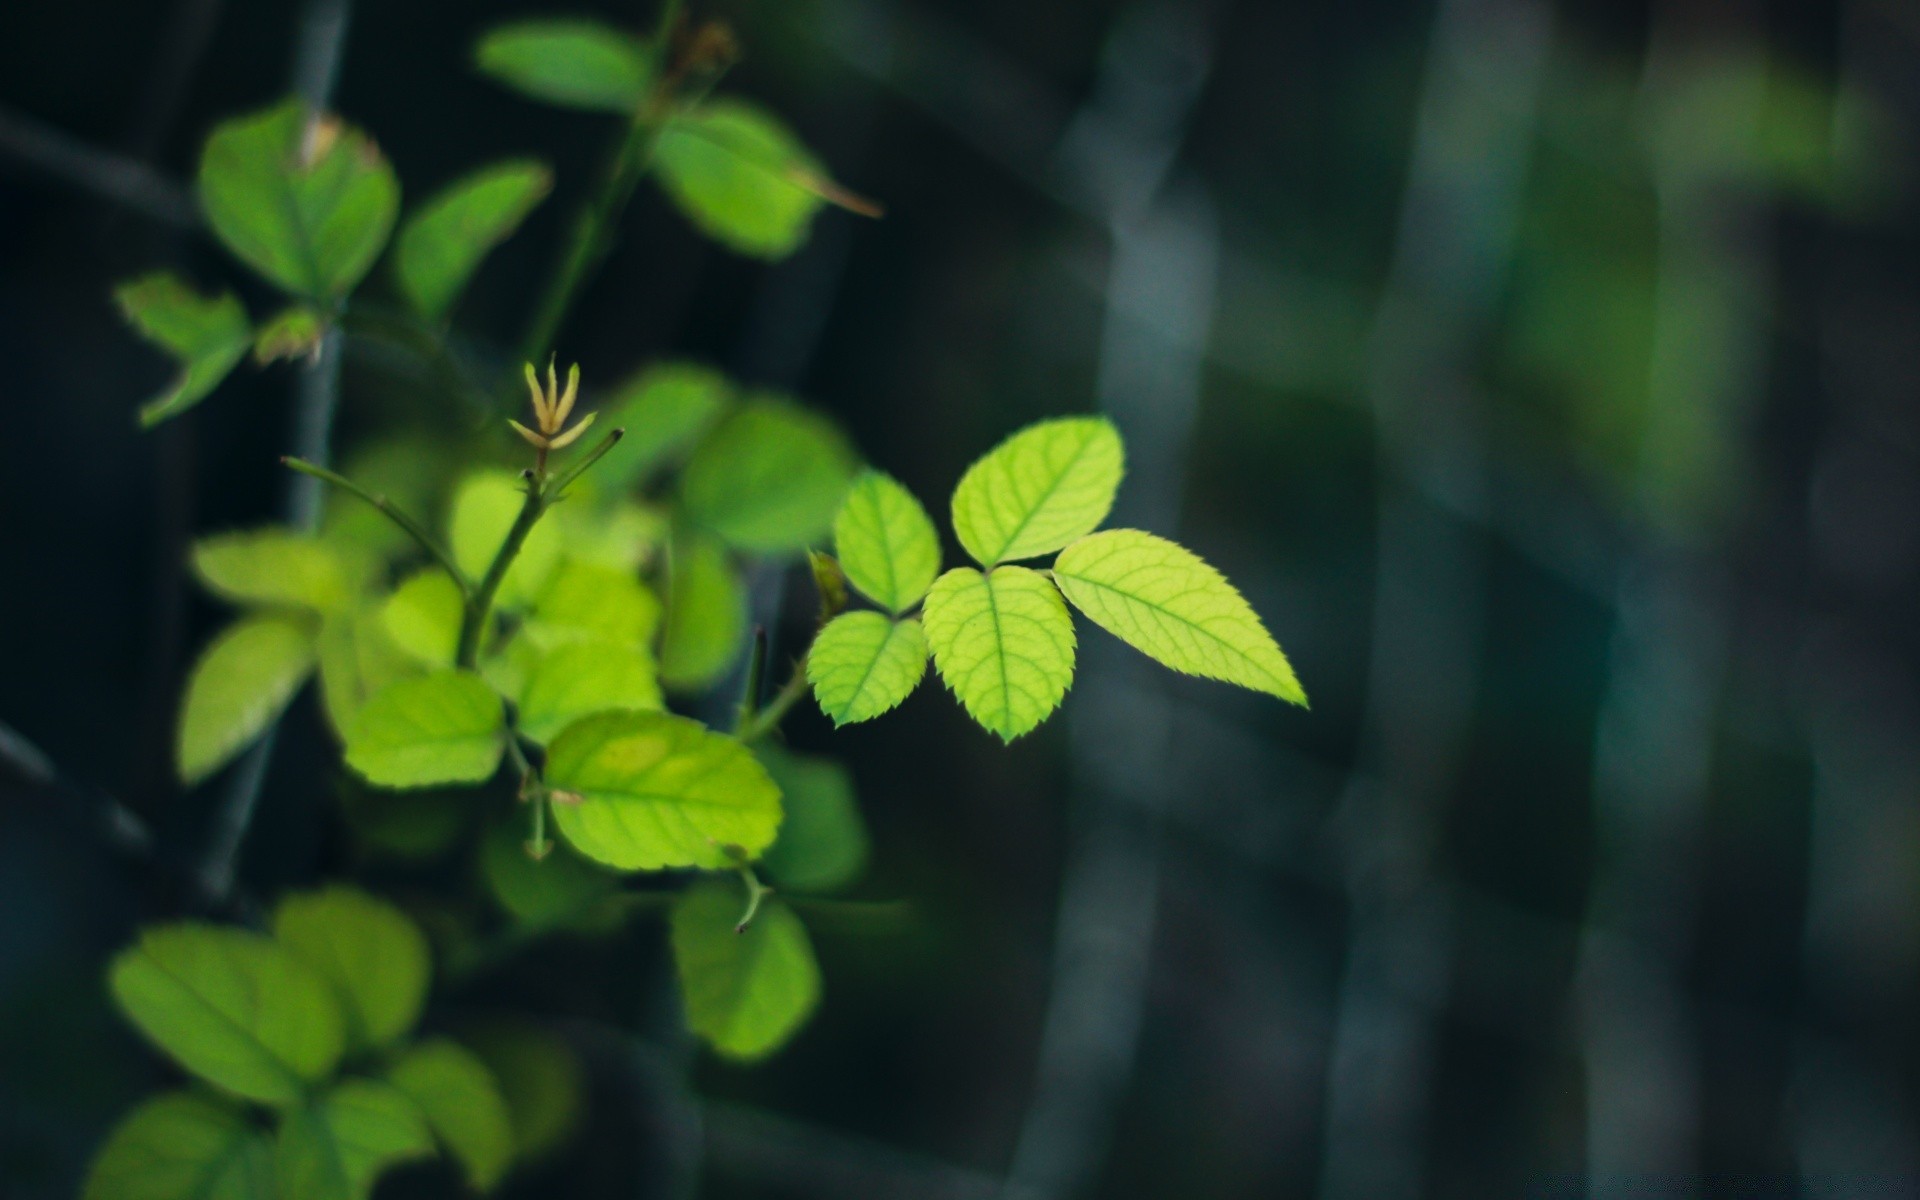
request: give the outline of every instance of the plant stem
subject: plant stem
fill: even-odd
[[[293,470],[334,485],[361,499],[386,516],[411,537],[444,569],[451,575],[465,596],[471,596],[474,584],[459,567],[449,552],[436,541],[423,525],[395,505],[383,495],[372,492],[346,477],[297,457],[287,456],[281,459],[282,464]]]
[[[761,881],[750,865],[742,863],[738,868],[738,872],[747,890],[747,904],[742,916],[735,926],[736,934],[744,933],[760,909],[765,898],[775,890]]]
[[[791,673],[781,688],[764,707],[744,715],[734,735],[743,743],[750,743],[775,730],[786,714],[807,693],[806,658],[804,654],[795,663]]]
[[[544,479],[529,470],[524,475],[527,485],[526,500],[485,574],[467,598],[460,630],[456,658],[457,667],[468,670],[476,669],[482,634],[496,595],[507,572],[518,555],[530,533],[548,507],[549,499]]]

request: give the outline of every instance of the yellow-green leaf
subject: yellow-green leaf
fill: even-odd
[[[492,1073],[474,1053],[445,1038],[435,1038],[407,1050],[387,1071],[387,1080],[413,1101],[448,1154],[459,1162],[472,1188],[483,1193],[491,1190],[505,1174],[511,1162],[514,1146],[509,1110]]]
[[[576,849],[590,858],[622,870],[653,870],[668,867],[723,867],[731,861],[729,847],[751,858],[773,843],[781,817],[780,793],[755,757],[736,739],[710,731],[690,719],[659,712],[615,712],[589,717],[568,727],[549,747],[546,772],[549,785],[580,799],[556,798],[553,808],[556,824]]]
[[[806,671],[821,710],[839,726],[868,720],[898,706],[917,686],[925,672],[929,646],[920,622],[911,619],[896,621],[873,611],[842,613],[821,630],[807,656]]]
[[[236,256],[281,288],[306,298],[330,302],[344,296],[361,280],[387,242],[399,205],[399,184],[375,144],[360,131],[325,113],[310,122],[305,103],[293,100],[221,124],[207,140],[200,163],[198,186],[201,203],[217,236]]]
[[[500,699],[478,674],[449,670],[395,681],[371,697],[353,719],[346,733],[346,763],[370,783],[387,788],[411,788],[443,784],[483,782],[495,772],[504,749],[504,725]]]
[[[330,615],[324,622],[316,644],[323,702],[332,726],[341,737],[364,701],[389,683],[419,671],[418,661],[400,649],[388,633],[381,610],[369,607]]]
[[[805,243],[813,217],[823,204],[822,192],[834,190],[817,160],[780,120],[757,106],[730,98],[707,103],[669,124],[660,137],[656,158],[660,183],[699,230],[740,254],[766,259],[784,258]]]
[[[310,1086],[332,1074],[344,1047],[343,1021],[338,1002],[323,977],[283,946],[264,936],[229,927],[186,922],[146,929],[138,942],[115,958],[110,971],[111,989],[120,1008],[143,1033],[187,1070],[233,1094],[272,1106],[300,1103]]]
[[[535,641],[550,647],[569,640],[589,639],[638,648],[650,644],[660,619],[660,604],[651,591],[630,571],[597,563],[568,558],[552,573],[529,615],[525,628]]]
[[[1229,682],[1303,705],[1307,699],[1286,657],[1246,600],[1219,572],[1190,551],[1166,539],[1139,530],[1121,529],[1096,533],[1067,547],[1054,563],[1054,577],[1063,594],[1087,617],[1125,642],[1174,670]]]
[[[907,611],[923,597],[939,572],[940,550],[937,532],[924,507],[904,486],[881,472],[869,470],[856,479],[846,496],[834,521],[835,546],[839,562],[848,579],[865,595],[897,614]]]
[[[717,880],[692,886],[676,903],[671,920],[671,938],[689,1027],[725,1057],[745,1061],[762,1059],[787,1042],[812,1013],[820,998],[820,974],[806,930],[790,909],[778,900],[766,902],[745,930],[736,930],[745,906],[740,888]]]
[[[577,720],[595,713],[619,710],[659,710],[665,706],[651,654],[641,645],[576,639],[544,652],[519,694],[519,729],[528,737],[545,744]]]
[[[459,585],[440,567],[426,567],[409,576],[383,604],[381,614],[384,630],[394,645],[421,662],[436,666],[448,667],[454,664],[465,604]]]
[[[352,887],[336,885],[323,890],[286,896],[273,913],[273,936],[330,981],[345,1017],[349,1048],[377,1048],[391,1044],[413,1028],[424,1005],[432,968],[426,936],[407,915],[388,903]]]
[[[213,391],[245,355],[253,335],[244,306],[229,292],[203,297],[172,273],[160,272],[117,286],[114,295],[125,316],[146,339],[167,352],[180,366],[174,382],[140,408],[139,421],[147,428],[187,410]]]
[[[662,680],[671,688],[688,691],[703,689],[724,676],[742,651],[748,605],[743,582],[724,548],[709,538],[695,536],[678,539],[668,564],[667,599],[659,667]]]
[[[1001,566],[984,575],[971,568],[956,568],[939,577],[926,599],[923,618],[934,661],[943,680],[979,724],[1008,742],[1038,726],[1058,705],[1072,681],[1076,645],[1072,621],[1056,588],[1040,573],[1023,567]]]
[[[830,892],[856,881],[866,867],[870,841],[857,805],[852,778],[846,768],[833,759],[795,754],[772,745],[758,745],[756,752],[781,790],[785,816],[776,842],[761,859],[761,867],[782,890],[818,893]]]
[[[1097,528],[1109,512],[1124,469],[1124,453],[1117,431],[1105,418],[1064,418],[1037,423],[1011,436],[971,466],[958,484],[951,503],[954,530],[965,549],[984,565],[1031,558],[1054,551]]]
[[[493,469],[474,472],[461,480],[452,504],[449,536],[451,553],[457,565],[472,581],[482,579],[526,502],[525,483],[515,472]],[[531,530],[503,581],[497,599],[502,605],[521,606],[535,599],[564,554],[564,541],[556,524],[544,519]]]
[[[489,31],[475,47],[475,61],[480,71],[531,98],[562,107],[633,114],[646,97],[650,76],[646,48],[640,40],[600,22],[586,19],[563,18],[526,20],[504,24]]]
[[[666,362],[649,367],[620,385],[603,407],[606,422],[625,428],[627,434],[597,465],[593,474],[611,486],[624,486],[642,483],[651,472],[688,448],[718,418],[731,401],[735,387],[721,372],[696,362]]]
[[[83,1200],[271,1200],[274,1193],[271,1147],[266,1135],[237,1109],[204,1095],[173,1091],[148,1100],[119,1123],[95,1158],[81,1194]]]
[[[827,419],[785,399],[762,394],[743,403],[699,444],[681,477],[681,497],[690,518],[741,550],[764,553],[798,551],[817,541],[828,530],[851,481],[857,460],[840,431]]]
[[[262,615],[245,618],[228,627],[202,654],[190,672],[179,725],[176,756],[180,779],[191,787],[212,774],[258,737],[288,704],[315,664],[315,631],[310,620],[288,616]]]
[[[449,184],[403,223],[396,241],[395,271],[401,291],[419,315],[434,321],[444,318],[484,256],[512,233],[552,188],[552,171],[539,161],[520,159],[490,165]]]
[[[263,529],[217,535],[196,541],[191,552],[195,573],[210,591],[233,603],[302,608],[324,613],[338,611],[351,600],[351,573],[336,549],[312,536],[272,527]]]
[[[287,1114],[280,1126],[274,1148],[275,1174],[282,1197],[304,1200],[366,1200],[381,1174],[391,1167],[410,1160],[432,1157],[435,1152],[433,1137],[418,1106],[392,1084],[350,1078],[310,1104]]]

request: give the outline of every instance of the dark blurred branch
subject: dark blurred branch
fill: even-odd
[[[1493,320],[1493,306],[1510,268],[1550,38],[1550,10],[1534,0],[1443,0],[1435,12],[1390,271],[1368,342],[1367,394],[1378,444],[1379,509],[1369,678],[1361,726],[1360,769],[1331,819],[1345,862],[1351,931],[1328,1057],[1320,1194],[1331,1198],[1423,1195],[1437,1016],[1450,985],[1454,942],[1452,900],[1432,858],[1478,696],[1485,623],[1485,547],[1480,525],[1456,514],[1488,508],[1487,450],[1473,364]],[[1452,506],[1432,503],[1434,494],[1460,497]]]
[[[0,106],[0,155],[6,155],[65,183],[127,207],[163,224],[185,228],[198,227],[201,219],[190,190],[136,160],[86,144],[57,129],[18,112]]]

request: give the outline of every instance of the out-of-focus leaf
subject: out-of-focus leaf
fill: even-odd
[[[724,549],[709,538],[694,536],[678,540],[668,566],[667,603],[663,629],[660,668],[662,680],[671,688],[692,691],[709,686],[725,675],[741,652],[746,622],[746,595],[740,576]]]
[[[642,645],[613,643],[595,640],[569,641],[544,652],[519,695],[519,729],[528,737],[545,744],[575,722],[594,713],[619,710],[659,710],[665,706],[651,654]]]
[[[422,662],[436,666],[453,666],[465,604],[458,583],[441,568],[428,566],[409,576],[384,603],[381,613],[384,630],[395,646]]]
[[[751,1061],[764,1058],[786,1043],[817,1007],[820,994],[820,974],[806,930],[791,910],[777,900],[766,902],[745,930],[736,928],[744,909],[739,888],[712,880],[691,887],[676,904],[671,919],[671,937],[689,1027],[719,1053],[734,1060]]]
[[[660,619],[660,603],[632,572],[570,558],[553,571],[527,619],[526,630],[540,644],[552,647],[568,640],[590,639],[640,649],[650,645]]]
[[[389,1045],[414,1028],[425,1002],[432,967],[426,937],[408,916],[393,905],[352,887],[334,886],[319,891],[286,896],[274,911],[273,936],[328,979],[341,1003],[350,1048],[376,1048]]]
[[[401,291],[420,315],[435,322],[445,317],[485,255],[514,232],[527,215],[551,191],[552,173],[548,167],[534,160],[512,160],[485,167],[445,187],[403,223],[397,238],[395,269]]]
[[[387,1080],[414,1102],[446,1152],[460,1163],[471,1187],[483,1193],[491,1190],[505,1174],[512,1160],[514,1145],[510,1114],[495,1078],[482,1061],[469,1050],[446,1038],[435,1038],[407,1050],[387,1071]]]
[[[708,434],[695,451],[681,478],[681,497],[690,519],[739,549],[761,553],[794,552],[819,541],[828,530],[852,480],[858,462],[841,432],[827,419],[785,399],[763,394],[749,399]]]
[[[845,767],[832,759],[794,754],[773,745],[756,746],[756,753],[782,792],[784,818],[777,840],[761,859],[761,867],[783,890],[818,893],[831,892],[855,882],[866,868],[870,841],[856,802],[853,780]]]
[[[525,501],[525,486],[517,474],[506,470],[483,470],[463,478],[454,497],[450,526],[450,549],[456,563],[470,579],[480,580],[508,535]],[[518,606],[534,600],[563,556],[564,542],[557,525],[544,519],[529,532],[497,595],[503,605]]]
[[[527,1024],[498,1022],[476,1029],[465,1041],[493,1074],[506,1101],[513,1131],[516,1161],[528,1162],[540,1159],[561,1146],[576,1127],[584,1104],[585,1089],[580,1064],[563,1039],[547,1031]]]
[[[209,136],[200,161],[198,187],[202,206],[221,241],[241,260],[286,291],[326,304],[345,296],[362,279],[387,242],[399,205],[399,182],[373,142],[360,131],[325,113],[310,121],[305,104],[294,100],[223,123]]]
[[[189,1071],[237,1096],[280,1107],[301,1102],[312,1085],[329,1077],[345,1046],[341,1008],[325,979],[284,946],[264,936],[233,928],[196,923],[180,923],[146,929],[136,944],[115,957],[109,974],[118,1006],[145,1035]]]
[[[485,74],[531,98],[564,107],[632,114],[646,98],[650,81],[649,58],[644,41],[599,22],[585,19],[536,19],[503,24],[486,33],[475,47],[475,64]]]
[[[82,1200],[274,1200],[271,1146],[267,1136],[236,1109],[206,1096],[174,1091],[148,1100],[119,1123],[95,1158],[82,1191]]]
[[[244,618],[227,628],[200,656],[190,674],[182,706],[175,757],[182,782],[192,786],[218,770],[255,739],[288,704],[315,664],[315,628],[310,618],[264,615]]]
[[[311,356],[317,351],[326,328],[323,318],[307,305],[296,304],[281,311],[262,325],[254,338],[253,349],[256,362],[264,366],[281,359],[293,359]]]
[[[125,316],[146,339],[167,352],[180,364],[180,373],[168,387],[140,408],[139,421],[147,428],[188,409],[212,392],[246,354],[252,333],[245,309],[230,292],[211,297],[199,295],[173,273],[159,272],[117,286],[114,295]]]
[[[619,889],[619,877],[576,853],[564,843],[553,844],[544,858],[534,860],[525,848],[523,820],[501,821],[490,827],[481,847],[481,868],[493,896],[505,910],[523,922],[542,927],[576,922],[588,916],[593,905]]]
[[[196,573],[209,590],[234,603],[303,608],[327,614],[344,608],[351,598],[351,572],[334,548],[318,539],[279,527],[217,535],[194,542],[191,559]]]
[[[353,1078],[337,1086],[307,1106],[289,1112],[281,1123],[274,1147],[275,1174],[282,1196],[311,1200],[366,1200],[381,1174],[399,1163],[434,1156],[434,1138],[420,1109],[408,1096],[390,1084]]]
[[[828,199],[865,210],[866,206],[831,182],[822,166],[784,123],[759,107],[734,98],[707,103],[673,121],[662,133],[655,158],[662,185],[698,229],[738,253],[764,259],[781,259],[797,250],[807,239],[813,217]]]
[[[399,648],[387,632],[380,609],[362,608],[330,615],[323,624],[316,644],[323,702],[335,733],[343,735],[353,716],[371,695],[395,680],[420,671],[417,661]]]
[[[445,852],[468,826],[473,807],[472,797],[454,792],[426,791],[398,792],[375,790],[346,775],[341,781],[343,811],[346,822],[367,850],[398,859],[429,860]]]
[[[396,681],[371,697],[355,716],[346,734],[346,763],[369,782],[389,789],[483,782],[495,772],[504,749],[504,726],[500,699],[478,674],[449,670]]]
[[[613,712],[589,717],[567,728],[551,744],[546,762],[547,783],[570,796],[554,798],[554,822],[575,848],[591,859],[622,870],[655,870],[667,867],[723,867],[737,854],[752,858],[772,843],[781,819],[780,793],[761,765],[739,740],[706,729],[695,721],[662,712]]]
[[[643,482],[650,473],[687,449],[720,415],[731,401],[735,387],[721,372],[698,363],[670,362],[653,365],[624,382],[603,406],[607,421],[626,430],[625,438],[595,467],[595,474],[612,486],[629,486]]]

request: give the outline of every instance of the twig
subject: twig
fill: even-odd
[[[452,577],[464,595],[471,595],[474,585],[447,550],[431,535],[421,523],[394,504],[384,495],[372,492],[345,476],[297,457],[287,456],[280,461],[290,469],[336,486],[363,500],[387,517],[410,537]]]

